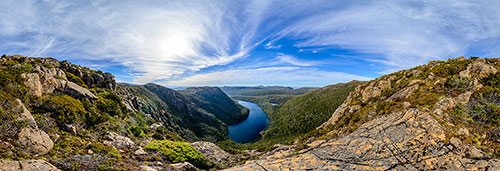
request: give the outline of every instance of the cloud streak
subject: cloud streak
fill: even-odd
[[[489,57],[500,55],[500,11],[498,2],[486,1],[409,1],[390,0],[386,1],[331,1],[327,0],[307,1],[275,1],[259,0],[251,1],[205,0],[183,1],[179,0],[138,2],[139,1],[79,1],[73,2],[58,0],[35,1],[31,0],[2,0],[0,4],[0,41],[0,50],[4,53],[17,53],[34,56],[50,56],[77,61],[96,61],[95,66],[101,66],[103,70],[112,62],[120,65],[127,75],[117,75],[135,83],[160,82],[167,84],[215,84],[218,79],[221,85],[237,83],[218,78],[216,74],[230,75],[236,73],[254,76],[250,71],[260,73],[267,71],[284,78],[294,78],[295,74],[304,74],[308,72],[318,72],[334,80],[342,80],[330,77],[347,78],[341,75],[357,76],[362,75],[353,71],[341,71],[334,68],[338,64],[327,58],[315,59],[306,54],[326,53],[330,50],[340,49],[352,52],[352,60],[364,61],[381,66],[377,68],[368,68],[363,72],[386,73],[424,63],[431,60],[467,55],[485,55]],[[234,64],[246,58],[259,58],[262,53],[279,54],[268,58],[275,58],[284,65],[298,67],[290,71],[283,68],[273,69],[268,67],[231,70],[236,65],[245,68],[242,63]],[[321,76],[296,79],[297,85],[309,85],[305,80],[311,82],[321,82]],[[201,79],[201,76],[212,76],[195,83],[194,78]],[[336,64],[327,70],[323,69],[329,63]],[[324,56],[342,56],[333,52]],[[209,69],[223,67],[215,72]]]

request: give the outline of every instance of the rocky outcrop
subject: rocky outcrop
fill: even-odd
[[[0,160],[0,170],[5,171],[42,171],[40,170],[47,171],[60,171],[56,167],[49,163],[43,160],[30,160],[16,161],[4,160]]]
[[[76,76],[81,78],[85,84],[91,88],[107,88],[113,90],[115,90],[116,86],[116,81],[114,80],[114,76],[110,73],[103,73],[99,71],[93,71],[87,68],[75,65],[72,64],[65,60],[65,61],[60,62],[61,68],[65,71],[73,74]]]
[[[209,161],[213,163],[222,167],[226,167],[233,163],[237,162],[237,157],[234,156],[228,153],[220,148],[216,145],[210,142],[195,142],[190,144],[192,146],[197,150]]]
[[[446,144],[446,137],[441,125],[428,113],[415,109],[410,109],[386,115],[366,123],[356,131],[349,135],[338,139],[329,140],[321,143],[319,147],[306,150],[307,152],[289,157],[285,154],[282,158],[269,160],[248,161],[245,165],[229,169],[227,170],[393,170],[420,170],[443,169],[447,170],[478,169],[500,169],[500,160],[486,159],[481,151],[469,146],[469,147],[460,143],[460,147]],[[462,151],[459,149],[471,149],[467,151]]]
[[[104,143],[118,149],[126,149],[130,148],[135,147],[135,143],[129,138],[124,136],[122,136],[114,132],[107,132],[105,136],[108,140],[105,140]]]
[[[36,65],[33,69],[35,73],[23,73],[22,76],[26,79],[25,84],[29,89],[29,93],[35,96],[41,97],[44,94],[48,94],[52,93],[56,91],[64,92],[76,98],[82,98],[97,99],[97,97],[87,89],[67,80],[65,73],[61,69],[57,68],[48,68],[41,66]]]

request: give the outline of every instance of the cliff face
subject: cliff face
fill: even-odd
[[[500,60],[475,58],[468,59],[462,58],[431,62],[429,64],[383,76],[359,86],[351,93],[343,104],[333,113],[331,118],[319,127],[314,133],[300,139],[292,146],[277,149],[262,156],[260,160],[250,161],[243,165],[231,169],[236,170],[254,169],[259,170],[307,169],[390,170],[422,170],[439,169],[452,170],[475,169],[500,169],[500,144],[498,131],[500,98],[499,79]]]

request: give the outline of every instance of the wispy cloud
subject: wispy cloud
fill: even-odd
[[[320,62],[312,61],[310,61],[300,60],[293,56],[284,54],[283,53],[279,53],[277,57],[281,62],[283,62],[298,66],[311,66],[320,64]]]
[[[258,47],[278,56],[271,56],[284,63],[302,67],[308,67],[314,71],[327,72],[315,67],[319,61],[302,55],[308,53],[325,53],[330,49],[341,49],[350,51],[353,60],[361,60],[380,65],[373,73],[385,73],[425,63],[429,60],[441,59],[465,55],[485,55],[489,57],[499,56],[500,30],[500,2],[488,1],[460,1],[456,0],[436,1],[391,0],[387,1],[332,1],[328,0],[306,1],[278,1],[256,0],[252,1],[204,0],[184,1],[180,0],[143,2],[127,0],[119,1],[75,1],[51,0],[38,1],[32,0],[2,0],[0,12],[0,50],[4,53],[17,53],[36,56],[51,56],[73,60],[100,61],[99,66],[105,67],[106,63],[113,62],[123,66],[132,82],[138,83],[153,82],[161,80],[173,80],[193,78],[202,70],[213,67],[231,65],[242,58],[254,58]],[[332,57],[336,54],[325,54]],[[297,71],[288,74],[299,74]]]
[[[244,85],[248,86],[265,85],[278,85],[301,86],[323,86],[341,82],[345,82],[353,80],[369,80],[372,78],[357,75],[339,72],[323,71],[315,69],[309,69],[298,67],[264,67],[266,68],[248,69],[239,70],[240,69],[206,73],[199,74],[177,80],[168,81],[163,83],[164,85],[173,86],[198,86],[209,85],[213,86],[230,85]]]

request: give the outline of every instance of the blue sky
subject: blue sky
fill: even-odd
[[[0,54],[20,54],[28,56],[52,57],[112,73],[116,76],[118,81],[140,84],[153,82],[167,86],[275,85],[300,86],[321,86],[353,80],[368,80],[389,73],[427,63],[431,60],[441,60],[462,56],[498,57],[500,51],[500,1],[413,1],[393,0],[383,1],[303,0],[289,1],[255,0],[192,0],[146,1],[124,0],[61,1],[55,0],[1,0],[0,7]]]

